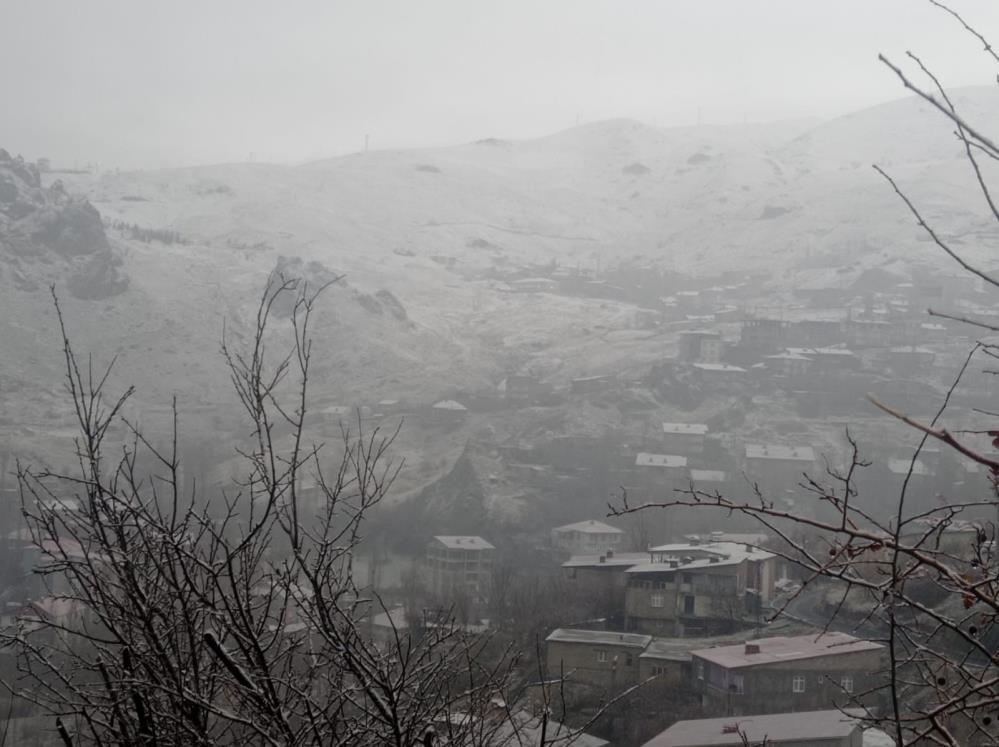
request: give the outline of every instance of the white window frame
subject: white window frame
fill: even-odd
[[[853,694],[854,689],[854,680],[852,675],[848,674],[843,674],[840,679],[840,686],[845,692]]]
[[[602,663],[606,663],[608,660],[608,655],[606,650],[598,650],[596,653],[596,658],[597,662]]]
[[[655,593],[650,596],[650,606],[654,608],[664,608],[665,598],[664,594]]]
[[[802,675],[795,675],[792,680],[792,692],[798,694],[806,692],[806,678]]]
[[[697,677],[700,681],[705,679],[705,663],[701,660],[697,660]]]

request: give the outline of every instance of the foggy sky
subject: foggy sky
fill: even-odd
[[[875,58],[880,51],[901,62],[907,48],[919,53],[950,86],[994,82],[996,70],[979,46],[954,21],[922,0],[496,0],[360,0],[351,3],[328,0],[172,0],[168,2],[117,0],[0,0],[0,146],[29,158],[49,155],[57,164],[131,168],[247,160],[298,161],[362,150],[366,133],[373,149],[453,144],[488,137],[520,138],[544,135],[583,122],[626,116],[664,126],[716,123],[834,116],[904,95],[899,83]],[[999,4],[993,0],[953,0],[954,7],[995,39],[999,39]]]

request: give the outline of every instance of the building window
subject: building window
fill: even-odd
[[[840,685],[843,690],[848,693],[852,693],[854,688],[853,677],[850,675],[842,675],[840,681]]]
[[[794,676],[792,682],[792,691],[795,693],[805,693],[805,681],[806,681],[804,676]]]
[[[664,594],[652,594],[650,598],[650,603],[653,608],[662,608],[664,605]]]
[[[598,662],[602,663],[606,663],[608,659],[607,652],[603,650],[598,650],[596,657]]]
[[[652,672],[653,676],[661,676],[665,675],[666,671],[664,666],[660,665],[654,665],[652,668]]]
[[[700,680],[704,680],[705,676],[705,666],[703,661],[699,660],[697,662],[697,678]]]

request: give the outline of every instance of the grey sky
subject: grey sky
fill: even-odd
[[[993,81],[997,69],[959,26],[923,0],[501,0],[359,0],[355,2],[308,0],[0,0],[0,88],[3,92],[0,146],[32,158],[44,154],[65,165],[95,161],[106,167],[159,166],[245,160],[252,151],[259,160],[296,161],[359,150],[370,133],[372,148],[452,144],[490,136],[516,138],[544,135],[583,122],[614,117],[632,117],[661,125],[694,124],[700,106],[704,122],[721,123],[835,115],[903,95],[897,81],[875,59],[880,50],[901,62],[907,48],[921,54],[949,85],[966,85]],[[999,4],[993,0],[952,0],[955,7],[988,34],[999,40]]]

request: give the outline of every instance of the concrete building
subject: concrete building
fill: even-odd
[[[838,710],[825,710],[750,716],[734,719],[730,717],[680,721],[645,743],[642,747],[722,747],[764,744],[775,747],[864,747],[863,732],[859,720]]]
[[[765,496],[771,499],[787,496],[788,492],[797,492],[797,486],[803,481],[803,473],[811,472],[816,464],[816,456],[812,447],[804,445],[760,444],[746,444],[745,449],[745,462],[746,474],[749,479],[759,485]]]
[[[551,542],[554,549],[574,555],[601,555],[609,551],[613,552],[619,549],[623,543],[626,535],[624,531],[598,520],[588,520],[553,528],[551,532]]]
[[[679,333],[678,340],[678,359],[685,362],[720,363],[722,357],[723,343],[720,333],[710,330],[686,330]]]
[[[730,543],[691,544],[683,543],[650,548],[651,561],[635,565],[625,571],[627,582],[625,594],[625,623],[629,630],[680,636],[692,633],[726,632],[743,626],[747,620],[752,620],[773,597],[776,572],[776,555],[754,547]]]
[[[479,536],[435,536],[427,545],[425,563],[431,591],[440,598],[448,598],[460,594],[467,594],[473,602],[481,603],[486,600],[490,586],[495,547]]]
[[[817,635],[761,638],[741,644],[700,649],[691,652],[693,681],[702,698],[705,713],[722,716],[822,709],[846,704],[852,694],[863,694],[880,683],[886,666],[886,651],[883,645],[840,633],[826,633]]]
[[[787,323],[781,320],[769,319],[746,319],[742,324],[740,336],[740,346],[756,351],[761,354],[777,352],[785,347],[786,343],[788,327]]]
[[[662,426],[663,430],[663,451],[668,454],[687,455],[697,455],[703,453],[706,437],[709,430],[707,424],[693,423],[686,423],[664,422]]]
[[[546,654],[548,671],[553,678],[572,671],[570,682],[595,687],[611,694],[620,691],[638,682],[639,657],[652,640],[652,636],[608,631],[565,629],[556,629],[546,639]]]
[[[656,500],[672,494],[674,490],[689,487],[688,459],[684,456],[673,454],[658,454],[639,451],[634,458],[634,465],[625,479],[625,485],[629,490],[630,496],[640,501]]]

